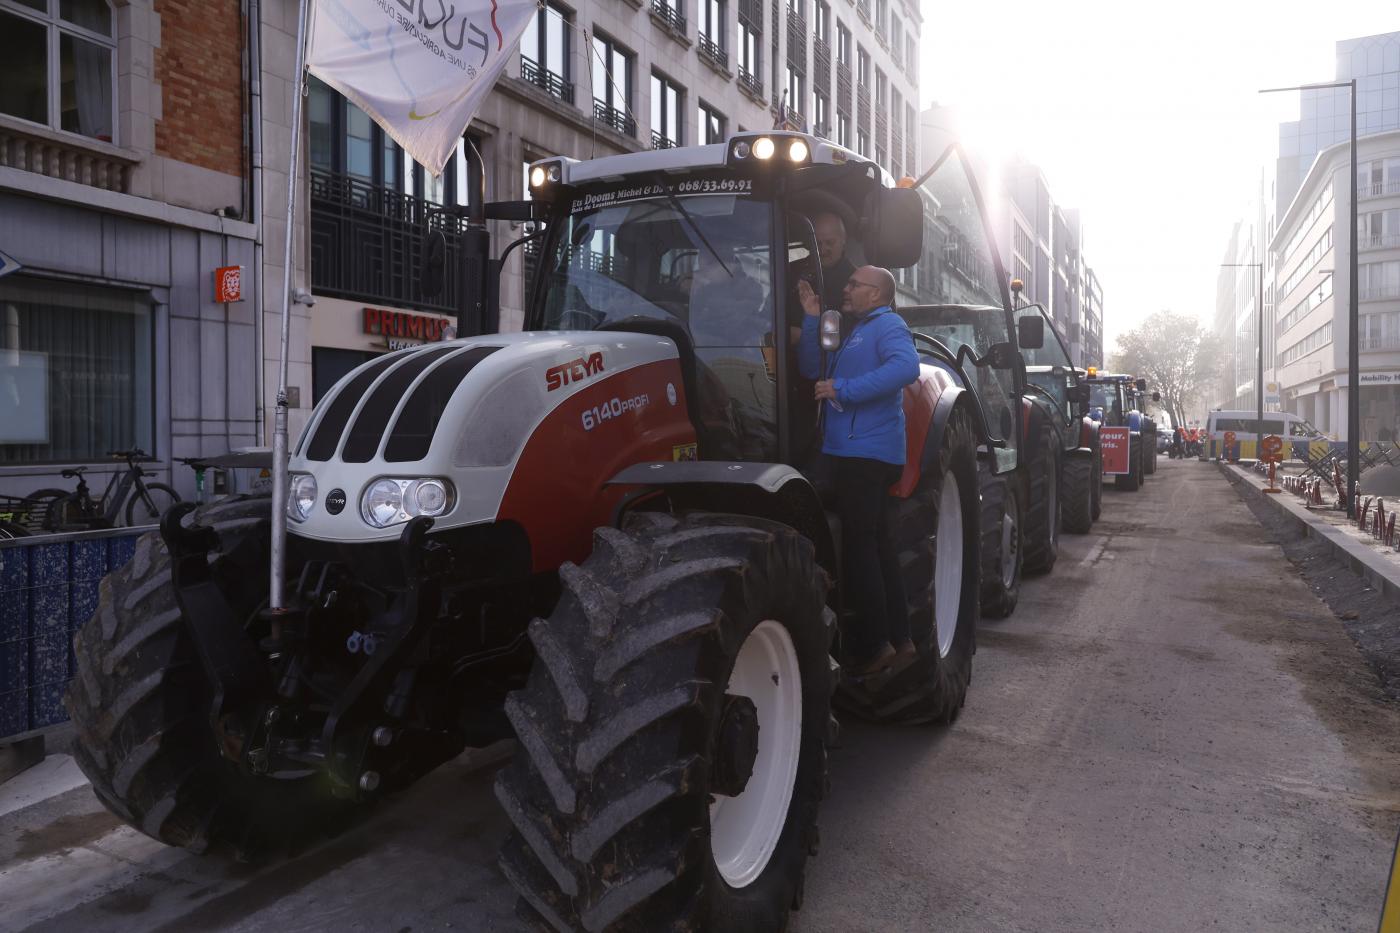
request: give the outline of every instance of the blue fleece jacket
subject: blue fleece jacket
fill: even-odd
[[[833,456],[874,459],[900,466],[906,462],[906,438],[901,389],[918,378],[920,369],[910,332],[906,322],[887,305],[868,312],[856,322],[838,350],[828,355],[826,373],[822,373],[818,317],[805,315],[798,350],[799,371],[808,379],[832,378],[842,412],[827,403],[824,412],[823,452]]]

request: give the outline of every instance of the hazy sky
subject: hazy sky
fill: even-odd
[[[1298,117],[1298,94],[1257,95],[1258,88],[1334,80],[1336,40],[1400,30],[1400,5],[1382,0],[1249,2],[1196,0],[1150,5],[1115,2],[952,2],[924,1],[922,102],[956,105],[970,144],[1005,153],[1018,151],[1042,167],[1057,203],[1082,209],[1085,258],[1098,274],[1105,295],[1105,353],[1112,353],[1116,337],[1159,308],[1194,314],[1208,324],[1214,312],[1216,277],[1233,222],[1244,215],[1259,186],[1261,162],[1276,155],[1277,122]]]

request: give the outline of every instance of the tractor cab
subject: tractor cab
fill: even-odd
[[[1062,412],[1067,420],[1072,420],[1085,414],[1090,398],[1090,390],[1084,380],[1086,371],[1073,365],[1069,352],[1043,310],[1037,303],[1020,308],[1015,312],[1018,328],[1024,326],[1020,322],[1040,320],[1042,330],[1050,335],[1038,348],[1023,348],[1022,352],[1026,359],[1026,377],[1032,391],[1046,397],[1057,411]]]
[[[840,294],[842,282],[825,282],[813,223],[825,214],[839,218],[847,236],[841,270],[872,264],[898,271],[925,261],[929,238],[945,255],[956,240],[969,258],[965,269],[941,262],[933,273],[967,295],[984,301],[995,299],[997,290],[982,225],[960,155],[945,160],[923,191],[898,187],[874,163],[823,139],[795,133],[738,134],[722,144],[615,156],[584,162],[556,158],[535,163],[530,172],[531,196],[547,227],[526,321],[531,330],[642,333],[667,339],[676,345],[700,459],[806,464],[818,450],[817,411],[810,384],[797,372],[796,343],[804,315],[797,297],[799,280],[806,280],[818,295]],[[975,343],[980,355],[995,341]]]

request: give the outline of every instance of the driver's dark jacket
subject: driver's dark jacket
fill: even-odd
[[[843,411],[825,405],[822,452],[833,456],[873,459],[900,466],[906,462],[906,439],[902,389],[919,377],[920,367],[907,323],[887,305],[868,312],[855,323],[837,351],[830,354],[823,374],[818,317],[805,315],[798,350],[800,372],[807,379],[831,378]]]

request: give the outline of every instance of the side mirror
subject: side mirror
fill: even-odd
[[[1161,402],[1161,395],[1159,391],[1154,391],[1151,396],[1152,401],[1157,402]]]
[[[426,298],[434,298],[443,292],[446,258],[446,239],[444,233],[439,229],[428,231],[423,240],[423,249],[420,267],[419,286],[420,294]]]
[[[1086,382],[1069,387],[1068,396],[1071,401],[1080,404],[1086,405],[1090,402],[1091,396],[1091,388]]]
[[[1019,318],[1017,322],[1017,335],[1019,347],[1023,349],[1037,349],[1044,346],[1044,320],[1038,315],[1027,315]]]
[[[1010,369],[1016,366],[1018,355],[1016,348],[1009,342],[1000,342],[991,346],[986,355],[976,362],[980,365],[989,365],[995,369]]]
[[[1147,385],[1145,379],[1136,379],[1135,384],[1136,388],[1140,391],[1146,391]]]
[[[864,257],[867,263],[892,269],[916,265],[922,256],[923,222],[923,199],[916,189],[881,187],[872,192],[865,201],[862,234]]]
[[[823,351],[832,352],[840,348],[841,338],[841,312],[834,309],[830,309],[822,313],[819,326],[820,336],[820,344]]]

